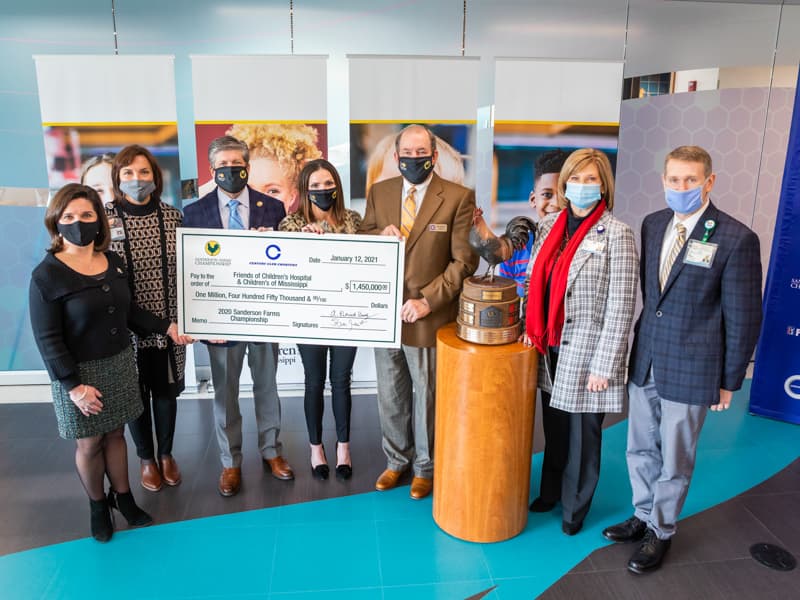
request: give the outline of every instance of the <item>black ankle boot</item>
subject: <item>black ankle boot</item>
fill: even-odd
[[[97,501],[90,499],[91,531],[93,538],[99,542],[106,542],[110,540],[113,534],[113,527],[110,508],[107,499],[103,497],[103,500]]]
[[[136,503],[131,492],[121,493],[109,490],[108,497],[108,503],[110,507],[115,508],[120,511],[127,521],[130,527],[140,527],[152,524],[153,520],[151,516],[140,508]]]

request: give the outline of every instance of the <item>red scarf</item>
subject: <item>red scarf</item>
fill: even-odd
[[[559,346],[564,320],[564,301],[570,265],[577,250],[585,236],[600,219],[606,208],[605,201],[601,200],[600,204],[584,220],[567,243],[562,252],[559,251],[567,229],[568,209],[563,210],[556,219],[535,260],[529,283],[528,298],[526,313],[526,332],[539,352],[544,354],[549,346]],[[548,279],[550,279],[549,306],[544,307],[544,296]],[[545,322],[544,309],[549,311]]]

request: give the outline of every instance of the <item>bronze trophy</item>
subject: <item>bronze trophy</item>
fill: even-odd
[[[481,208],[476,208],[473,215],[473,226],[470,231],[469,239],[470,247],[490,265],[483,276],[472,276],[464,282],[459,302],[459,311],[456,323],[456,335],[463,340],[484,345],[499,345],[516,341],[521,333],[520,312],[520,300],[517,294],[515,280],[493,275],[496,266],[511,257],[514,251],[525,247],[530,233],[535,235],[536,226],[530,218],[519,216],[509,222],[503,235],[496,236],[484,221]]]

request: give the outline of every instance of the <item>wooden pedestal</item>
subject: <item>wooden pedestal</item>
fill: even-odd
[[[437,371],[433,505],[433,518],[442,530],[458,538],[475,542],[494,542],[508,539],[523,531],[527,520],[536,384],[537,352],[518,343],[494,346],[472,344],[456,337],[454,323],[441,328],[437,334]]]

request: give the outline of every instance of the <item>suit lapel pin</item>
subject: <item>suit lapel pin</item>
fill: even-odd
[[[261,207],[263,206],[263,201],[259,201],[261,200],[257,201],[256,206],[260,208]]]
[[[705,231],[701,242],[707,242],[709,238],[712,234],[716,226],[716,222],[712,219],[708,219],[710,220],[705,221],[704,225]]]

